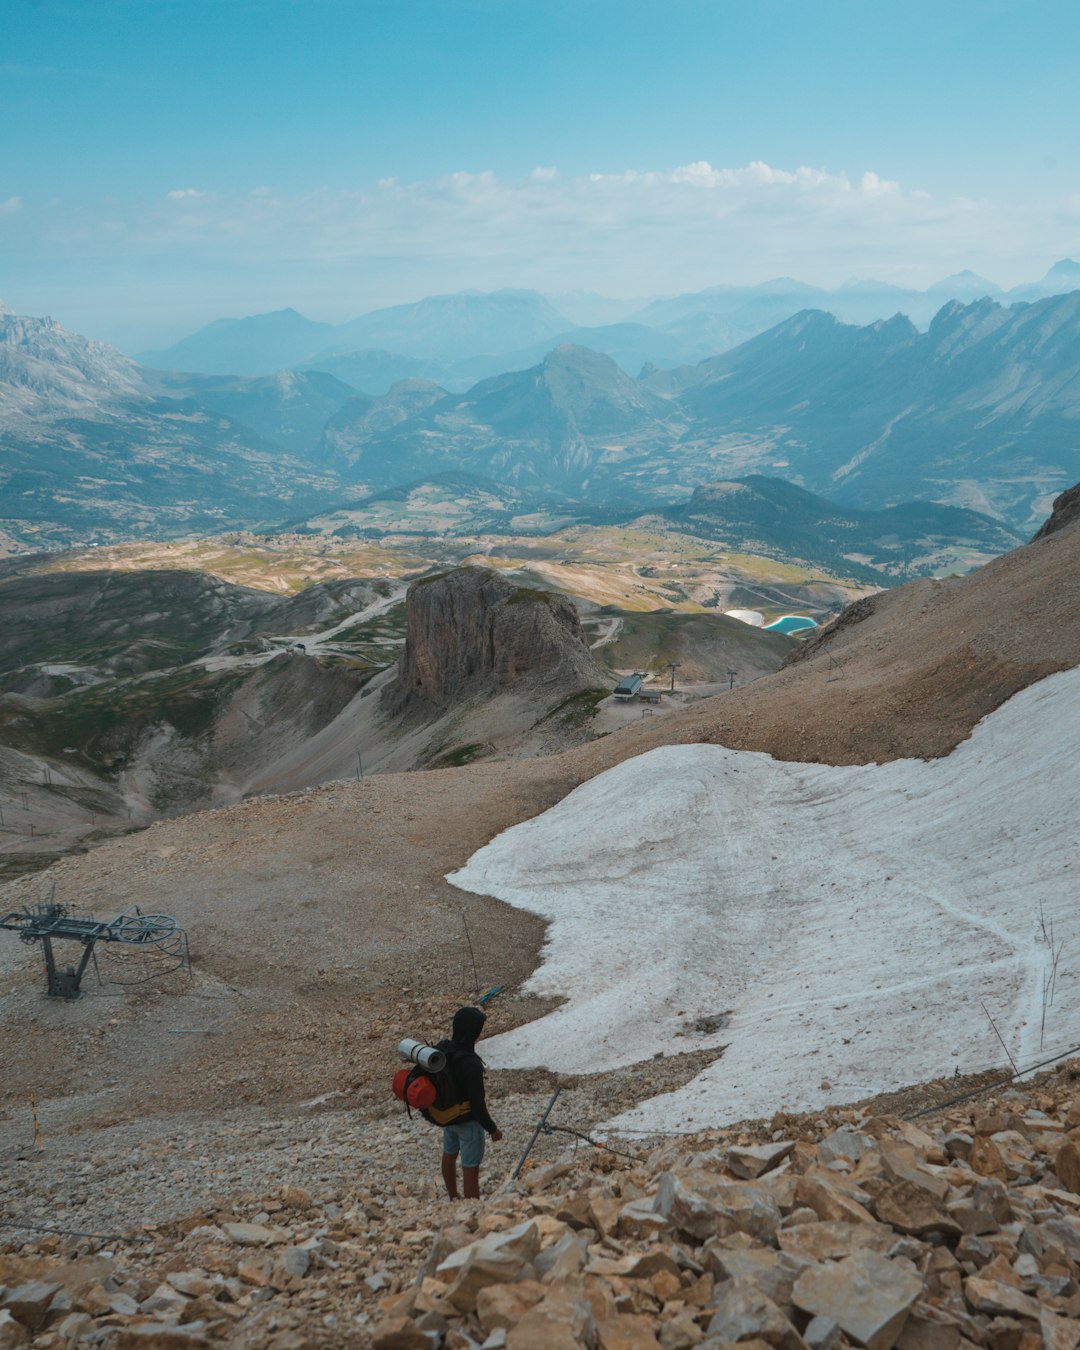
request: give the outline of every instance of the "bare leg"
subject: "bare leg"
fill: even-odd
[[[457,1154],[442,1153],[441,1170],[448,1197],[453,1200],[458,1198],[457,1177]],[[468,1195],[468,1173],[470,1169],[463,1169],[465,1177],[465,1185],[466,1195]]]
[[[462,1170],[464,1199],[478,1199],[480,1195],[479,1182],[480,1167],[467,1167],[463,1165]]]

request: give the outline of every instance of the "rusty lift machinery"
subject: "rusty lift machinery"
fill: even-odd
[[[78,998],[82,977],[98,942],[117,943],[141,948],[176,958],[177,966],[191,965],[186,933],[174,917],[162,914],[121,914],[109,921],[73,914],[67,906],[50,902],[29,909],[0,913],[0,929],[16,932],[24,943],[41,942],[45,961],[48,996],[70,999]],[[62,970],[58,969],[53,948],[55,940],[77,941],[83,945],[82,955],[77,965],[69,964]]]

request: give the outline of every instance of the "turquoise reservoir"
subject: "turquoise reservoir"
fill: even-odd
[[[789,634],[817,627],[816,622],[808,617],[795,615],[786,615],[765,626],[764,631],[774,631]]]

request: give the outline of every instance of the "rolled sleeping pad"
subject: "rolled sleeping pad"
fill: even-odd
[[[404,1061],[414,1063],[431,1073],[438,1073],[445,1067],[446,1061],[445,1053],[423,1042],[406,1038],[399,1043],[398,1050],[399,1057]]]

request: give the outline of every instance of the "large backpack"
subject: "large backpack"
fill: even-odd
[[[471,1104],[463,1096],[453,1069],[454,1060],[461,1055],[448,1041],[443,1041],[436,1047],[446,1053],[446,1066],[437,1073],[432,1073],[419,1065],[403,1067],[394,1075],[393,1086],[394,1095],[404,1102],[411,1118],[413,1108],[432,1124],[445,1127],[471,1112]]]

